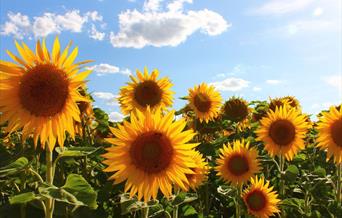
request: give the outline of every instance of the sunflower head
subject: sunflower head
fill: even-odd
[[[282,98],[285,102],[286,100],[289,106],[297,109],[301,109],[301,106],[299,100],[293,96],[286,96]]]
[[[334,161],[338,164],[342,163],[342,109],[341,105],[339,106],[334,106],[330,107],[329,111],[325,112],[322,112],[322,116],[320,116],[317,128],[319,132],[318,135],[317,142],[318,142],[317,146],[322,149],[326,150],[329,158],[334,157]]]
[[[284,155],[287,160],[291,160],[295,154],[296,155],[299,150],[304,148],[304,138],[308,129],[311,126],[306,121],[306,116],[302,114],[294,108],[290,108],[286,106],[277,107],[275,111],[269,110],[266,117],[261,120],[259,129],[256,131],[257,135],[257,139],[263,141],[265,145],[265,148],[271,156],[280,155]]]
[[[207,179],[207,175],[209,168],[207,163],[203,157],[202,154],[197,151],[194,150],[191,155],[191,157],[194,162],[196,166],[196,167],[190,169],[193,171],[193,174],[186,174],[187,179],[189,182],[189,183],[186,188],[190,188],[194,190],[196,189],[204,183]]]
[[[188,98],[190,108],[195,112],[196,116],[199,120],[201,122],[205,121],[207,123],[217,117],[218,115],[222,100],[220,94],[216,91],[214,86],[205,84],[206,83],[203,83],[199,85],[194,87],[193,89],[189,89],[189,93]]]
[[[159,109],[153,112],[148,107],[144,112],[136,111],[136,113],[131,113],[130,122],[123,121],[123,125],[118,124],[118,128],[111,128],[111,132],[117,137],[105,139],[114,146],[107,149],[107,153],[102,156],[106,158],[104,162],[108,167],[103,171],[115,173],[108,179],[114,180],[116,184],[126,181],[125,188],[126,193],[129,189],[131,198],[137,193],[139,200],[143,198],[145,202],[152,198],[156,199],[159,188],[165,196],[169,197],[172,193],[172,183],[187,191],[189,184],[186,174],[194,174],[193,169],[197,167],[192,158],[193,153],[192,149],[198,145],[195,143],[188,143],[195,135],[192,130],[183,131],[186,124],[185,120],[181,119],[174,122],[174,110],[163,116]]]
[[[233,122],[241,122],[247,119],[250,111],[247,101],[241,98],[232,97],[227,101],[225,102],[222,108],[222,117],[225,119],[227,119]]]
[[[6,62],[1,60],[0,65],[0,70],[2,75],[0,78],[0,106],[2,114],[0,119],[0,123],[8,121],[8,126],[6,130],[9,132],[22,128],[23,140],[32,134],[34,138],[34,144],[37,145],[39,137],[43,148],[48,141],[49,149],[53,149],[57,141],[60,146],[63,146],[66,130],[73,139],[75,135],[73,121],[80,121],[80,112],[76,102],[85,101],[89,101],[79,93],[78,88],[85,85],[84,80],[91,71],[86,71],[80,72],[82,64],[90,62],[88,61],[73,63],[79,51],[77,47],[68,55],[70,43],[62,52],[58,38],[56,36],[53,46],[52,52],[50,54],[43,39],[43,45],[38,40],[35,53],[24,43],[20,44],[15,42],[18,51],[21,57],[15,55],[8,51],[8,55],[17,63]]]
[[[289,106],[289,100],[285,98],[271,98],[270,101],[269,106],[269,110],[274,111],[275,111],[277,107],[288,106]]]
[[[263,218],[267,218],[272,216],[280,212],[278,205],[280,201],[276,192],[272,191],[274,187],[270,187],[268,180],[265,184],[264,178],[259,179],[256,177],[251,179],[251,186],[247,189],[246,189],[242,195],[242,197],[248,210],[248,213],[257,217]]]
[[[248,142],[243,141],[233,141],[233,144],[224,145],[224,146],[220,151],[220,157],[217,161],[217,168],[216,166],[217,175],[222,177],[225,181],[230,182],[234,184],[241,184],[247,182],[255,174],[259,172],[260,168],[258,159],[258,151],[254,147],[250,148]]]
[[[119,100],[120,105],[122,112],[126,115],[130,114],[130,112],[137,110],[141,111],[145,111],[148,105],[152,111],[159,108],[164,109],[172,105],[173,101],[173,93],[170,89],[173,85],[168,78],[162,78],[157,80],[159,73],[157,69],[153,70],[150,75],[146,67],[143,74],[138,69],[135,76],[137,77],[131,76],[130,77],[132,81],[128,83],[128,85],[120,89]]]

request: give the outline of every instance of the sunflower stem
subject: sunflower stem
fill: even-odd
[[[280,168],[280,195],[283,199],[285,196],[285,189],[284,172],[285,174],[284,170],[285,160],[283,155],[280,155],[279,161],[280,163],[279,162]]]
[[[142,209],[142,218],[148,218],[149,209],[150,208],[146,206],[146,207]]]
[[[241,195],[242,191],[242,184],[238,184],[240,185],[237,185],[237,193],[235,202],[236,210],[236,218],[242,217],[241,216],[241,208],[239,203],[239,199]]]
[[[337,191],[336,195],[336,199],[338,203],[338,205],[341,205],[341,201],[342,187],[341,181],[342,183],[342,163],[341,163],[337,165],[337,183],[336,188],[337,186],[336,190],[337,188],[336,193]]]
[[[53,157],[53,153],[50,149],[48,145],[46,148],[46,181],[49,185],[53,185],[53,171],[54,171],[53,167],[53,163],[52,161]],[[46,201],[46,209],[45,218],[52,218],[53,216],[53,205],[54,203],[52,198],[47,198]]]

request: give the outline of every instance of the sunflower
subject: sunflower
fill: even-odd
[[[288,106],[290,106],[290,100],[287,98],[271,98],[270,101],[269,106],[269,110],[275,111],[277,107]]]
[[[131,76],[130,77],[133,82],[129,82],[127,86],[120,88],[119,101],[122,112],[127,115],[136,109],[141,111],[145,111],[148,105],[153,110],[159,108],[163,109],[172,105],[173,101],[172,95],[175,94],[170,89],[173,85],[168,78],[164,78],[157,80],[159,73],[157,69],[152,71],[151,75],[149,75],[147,68],[144,68],[144,75],[138,70],[136,71],[137,77]]]
[[[282,98],[284,101],[287,101],[288,105],[292,107],[297,109],[301,109],[300,103],[297,98],[296,98],[293,96],[286,96]]]
[[[322,112],[322,116],[318,118],[319,120],[317,128],[319,132],[317,142],[319,143],[316,145],[322,149],[327,150],[328,158],[334,157],[334,161],[338,164],[342,163],[342,107],[340,106],[336,107],[332,106],[328,112]]]
[[[277,197],[278,197],[277,192],[273,191],[273,187],[270,187],[268,180],[265,185],[264,178],[259,179],[257,177],[251,179],[251,186],[247,189],[246,189],[242,195],[244,201],[250,214],[260,218],[267,218],[274,215],[275,213],[279,213],[278,205],[280,201]]]
[[[250,148],[248,142],[237,140],[233,142],[233,145],[229,144],[220,149],[220,157],[217,161],[217,168],[216,166],[217,175],[222,177],[226,181],[230,182],[237,185],[245,182],[249,180],[255,174],[259,172],[260,168],[258,159],[258,151],[254,147]]]
[[[265,145],[265,148],[271,156],[280,155],[284,155],[287,160],[292,160],[293,156],[296,155],[299,150],[304,148],[304,138],[307,131],[310,125],[306,120],[306,116],[302,114],[294,108],[290,108],[286,106],[276,107],[276,111],[269,110],[266,117],[260,120],[260,128],[256,131],[257,135],[257,140],[263,141]]]
[[[8,121],[8,125],[6,131],[11,132],[23,127],[22,134],[23,141],[32,133],[36,147],[39,137],[42,148],[48,142],[49,149],[53,149],[57,141],[62,147],[66,136],[65,132],[66,130],[73,139],[75,135],[73,121],[80,121],[80,112],[76,102],[81,101],[89,101],[78,92],[78,88],[84,85],[84,80],[91,71],[87,70],[79,73],[82,64],[90,62],[86,61],[73,64],[78,52],[77,46],[68,57],[68,53],[71,43],[61,52],[58,38],[56,37],[53,44],[53,48],[50,54],[43,39],[42,46],[39,40],[36,45],[36,50],[35,54],[25,43],[20,44],[15,41],[15,44],[21,57],[16,56],[9,51],[6,52],[16,63],[9,62],[1,60],[0,65],[1,76],[0,79],[0,110],[2,113],[0,123]]]
[[[107,153],[102,156],[107,159],[103,162],[109,166],[103,171],[108,172],[115,172],[109,179],[114,181],[116,185],[126,180],[124,192],[130,191],[130,196],[137,194],[139,200],[144,198],[145,203],[152,198],[156,199],[159,188],[163,194],[168,197],[172,194],[172,183],[183,189],[187,190],[186,186],[190,186],[186,175],[195,173],[191,169],[197,167],[191,157],[192,149],[198,145],[197,143],[187,143],[192,139],[195,134],[192,130],[183,131],[186,124],[185,120],[181,119],[173,122],[175,112],[172,111],[163,116],[160,109],[152,112],[148,106],[144,112],[137,111],[131,114],[131,122],[123,121],[123,125],[118,124],[118,128],[110,128],[112,132],[117,138],[106,138],[107,142],[116,145],[107,149]]]
[[[227,119],[233,122],[242,122],[246,121],[249,115],[250,110],[248,106],[248,104],[244,99],[235,97],[231,97],[228,101],[225,102],[222,108],[222,117],[225,119]]]
[[[189,89],[189,93],[188,97],[189,105],[194,111],[196,115],[196,116],[200,121],[201,122],[205,121],[207,123],[217,117],[219,113],[219,109],[221,105],[221,101],[222,101],[220,94],[216,91],[214,86],[205,84],[206,83],[203,83],[199,85],[194,87],[193,89]]]
[[[196,166],[196,167],[190,169],[195,173],[193,174],[186,174],[187,180],[189,181],[189,185],[186,188],[188,189],[189,187],[194,190],[204,183],[203,182],[207,179],[207,175],[208,171],[209,168],[207,163],[203,157],[202,154],[197,151],[193,151],[191,157],[194,162]]]

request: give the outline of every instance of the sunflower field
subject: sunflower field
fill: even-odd
[[[249,102],[239,97],[222,98],[219,92],[212,85],[204,83],[189,88],[188,95],[183,97],[184,107],[177,111],[173,110],[174,94],[171,80],[165,75],[160,75],[157,69],[150,71],[146,68],[131,76],[126,86],[121,87],[118,99],[122,113],[127,116],[120,122],[110,122],[107,114],[99,108],[93,108],[91,93],[87,91],[86,78],[92,72],[85,67],[90,61],[74,62],[79,52],[70,43],[62,49],[57,36],[50,51],[44,41],[37,41],[35,48],[31,49],[24,43],[16,42],[17,52],[6,51],[14,62],[0,61],[0,218],[68,217],[97,218],[141,217],[146,218],[209,217],[213,218],[230,217],[322,217],[327,218],[342,217],[342,105],[334,105],[318,114],[310,115],[302,112],[300,102],[293,96],[271,98],[265,101],[256,100]]]

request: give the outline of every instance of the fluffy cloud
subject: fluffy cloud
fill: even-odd
[[[168,46],[176,46],[183,42],[191,35],[195,32],[199,31],[205,34],[212,36],[218,35],[224,32],[227,28],[231,26],[221,15],[215,12],[205,9],[197,11],[191,11],[183,12],[183,3],[187,2],[191,3],[193,1],[186,1],[176,0],[168,5],[168,11],[161,11],[161,1],[145,1],[143,13],[136,10],[129,10],[119,13],[119,29],[118,33],[110,32],[110,41],[114,47],[125,47],[142,48],[146,46],[153,46],[157,47]]]
[[[79,10],[71,10],[63,14],[59,14],[51,13],[47,12],[40,16],[35,16],[32,20],[27,16],[20,13],[15,14],[11,12],[7,13],[8,19],[1,27],[0,35],[12,35],[17,38],[21,39],[25,36],[44,37],[50,34],[60,33],[64,31],[77,32],[77,33],[81,32],[86,23],[93,22],[97,22],[102,21],[102,16],[96,11],[90,11],[82,15]],[[100,32],[96,32],[95,26],[90,32],[90,37],[98,39],[103,37]]]
[[[266,83],[272,85],[277,85],[281,83],[283,81],[272,79],[268,79],[270,80],[266,80]]]
[[[119,67],[112,65],[104,63],[102,63],[100,64],[88,67],[87,68],[87,69],[92,70],[97,73],[96,74],[96,75],[101,76],[108,74],[116,74],[131,75],[131,71],[130,70],[126,68],[127,69],[120,69]]]
[[[304,9],[308,7],[314,1],[312,0],[271,0],[256,8],[251,9],[247,12],[250,14],[255,15],[269,16],[267,15],[282,15],[291,13],[299,11]]]
[[[215,86],[216,89],[220,91],[238,91],[244,88],[248,87],[250,82],[240,78],[231,77],[221,81],[211,83],[211,85]]]
[[[91,94],[94,96],[96,96],[94,97],[102,100],[105,101],[106,104],[109,105],[117,106],[118,104],[118,99],[117,101],[118,96],[113,94],[114,93],[106,92],[95,92]]]
[[[118,112],[111,112],[109,115],[109,120],[113,122],[119,122],[123,120],[124,116],[124,115]]]
[[[103,32],[98,31],[95,26],[96,25],[92,24],[91,29],[89,32],[90,36],[89,34],[89,37],[94,39],[97,40],[102,41],[104,39],[105,35],[105,33]]]
[[[335,88],[340,91],[342,91],[342,72],[341,74],[331,75],[323,78],[323,81],[327,83],[329,85]]]

